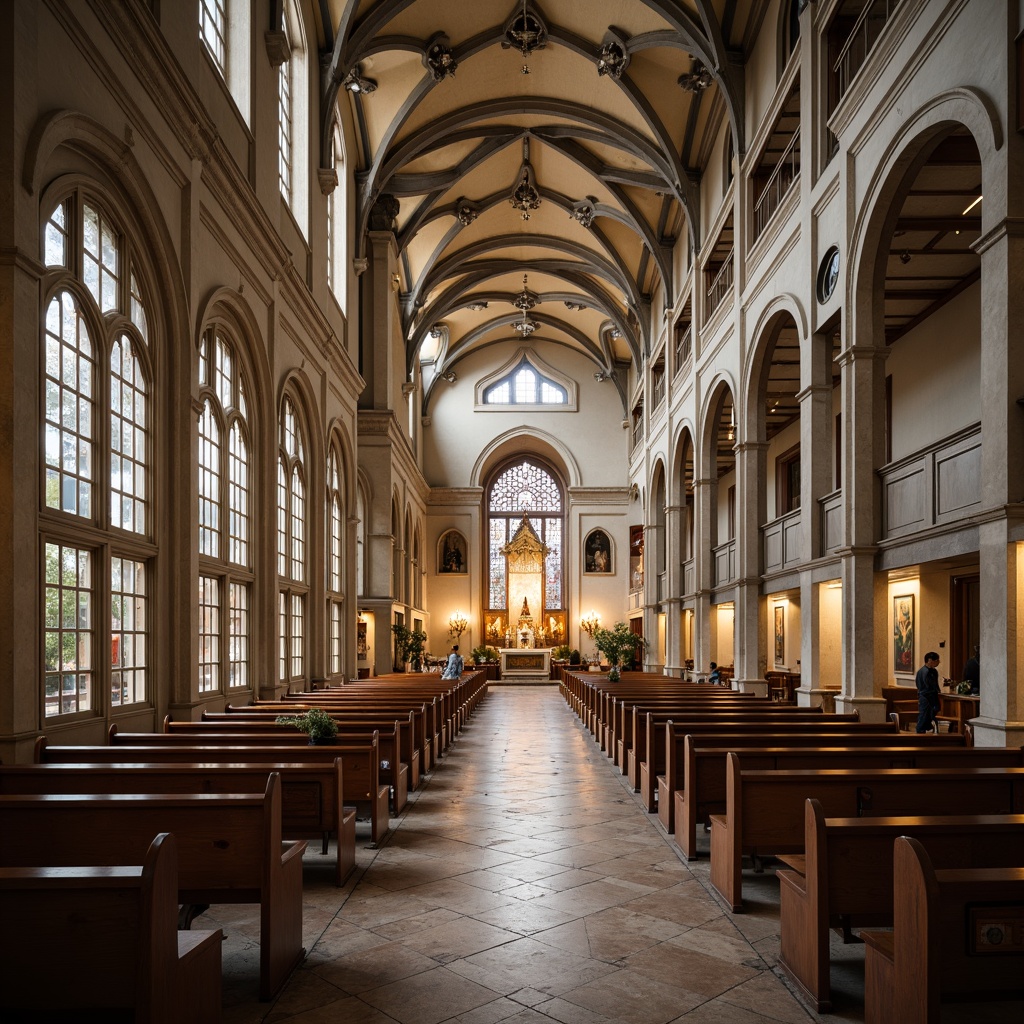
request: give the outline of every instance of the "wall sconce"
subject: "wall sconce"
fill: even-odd
[[[900,253],[899,258],[902,264],[906,265],[910,262],[912,257],[908,250],[904,250]]]
[[[580,619],[580,623],[581,629],[593,640],[595,632],[600,628],[600,615],[592,610]]]
[[[397,291],[400,289],[401,284],[401,280],[399,274],[393,273],[391,280],[391,284],[392,290]]]
[[[458,644],[462,634],[468,628],[468,617],[461,610],[457,610],[450,615],[449,624],[449,636]]]

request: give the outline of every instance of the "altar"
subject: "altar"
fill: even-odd
[[[537,682],[550,680],[551,660],[551,648],[502,648],[500,652],[501,676],[503,681],[510,682],[521,680],[525,682]]]

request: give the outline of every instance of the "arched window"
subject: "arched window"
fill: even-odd
[[[279,178],[280,191],[300,229],[305,232],[307,228],[308,126],[308,90],[306,52],[301,20],[293,0],[286,0],[282,12],[282,31],[286,56],[278,70]]]
[[[495,405],[565,405],[568,399],[566,389],[554,381],[542,375],[524,358],[514,370],[505,377],[487,388],[484,393],[484,403]]]
[[[543,596],[545,609],[532,609],[534,614],[563,607],[563,566],[564,504],[561,486],[551,472],[537,461],[527,458],[508,466],[498,474],[488,491],[487,506],[489,579],[488,584],[488,605],[491,610],[508,610],[508,570],[506,557],[501,551],[512,540],[526,513],[530,524],[540,541],[550,549],[544,563]]]
[[[226,688],[250,687],[250,622],[254,573],[251,558],[251,480],[249,432],[245,382],[233,342],[220,328],[209,329],[200,348],[199,378],[202,407],[198,428],[198,469],[199,637],[199,692],[219,692]]]
[[[343,135],[340,125],[336,125],[333,134],[333,150],[334,166],[337,176],[337,183],[328,197],[327,242],[327,276],[328,284],[342,310],[346,310],[347,292],[347,269],[346,252],[347,238],[346,215],[345,159]]]
[[[279,680],[286,684],[293,680],[302,681],[305,673],[306,599],[308,591],[306,521],[307,495],[305,460],[305,446],[302,429],[291,400],[286,397],[283,404],[279,427],[277,524],[279,596]]]
[[[44,718],[88,712],[94,713],[153,699],[149,660],[150,582],[157,553],[151,499],[153,466],[151,321],[137,249],[128,230],[106,203],[77,187],[49,206],[42,232],[42,258],[46,265],[43,334],[41,434],[43,438],[40,521],[43,577]]]
[[[345,516],[339,468],[340,458],[333,445],[328,454],[326,515],[327,529],[327,605],[329,629],[328,667],[331,674],[337,675],[343,671],[342,630],[344,591],[344,556]]]

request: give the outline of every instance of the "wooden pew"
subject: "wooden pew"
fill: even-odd
[[[263,745],[293,744],[305,747],[310,746],[307,735],[297,731],[291,726],[277,724],[273,714],[260,713],[252,716],[234,714],[209,721],[165,721],[165,733],[184,737],[183,743],[207,743],[207,736],[230,737],[226,742]],[[333,744],[320,743],[316,745],[357,745],[377,735],[380,784],[389,787],[392,811],[397,816],[405,809],[408,797],[410,775],[408,762],[401,759],[400,721],[392,719],[383,721],[383,730],[370,723],[354,724],[339,720],[339,731]],[[116,739],[116,734],[111,734],[111,742],[132,745],[139,743],[139,737],[147,734],[124,734],[125,740]]]
[[[820,748],[884,748],[889,751],[887,767],[915,767],[914,752],[923,748],[929,751],[966,748],[963,737],[949,734],[921,736],[897,733],[879,722],[874,730],[865,723],[837,724],[821,731],[803,729],[796,731],[781,726],[759,734],[724,732],[695,733],[677,729],[669,722],[666,727],[666,772],[659,779],[658,817],[672,835],[687,861],[699,856],[696,839],[699,825],[707,825],[711,814],[726,812],[726,752],[739,752],[744,768],[768,768],[777,766],[777,753],[769,748],[816,750]],[[845,767],[840,762],[825,767]]]
[[[154,835],[168,830],[175,835],[178,851],[178,901],[196,908],[219,903],[260,903],[260,998],[265,1001],[274,997],[302,957],[302,857],[307,843],[303,840],[287,842],[281,836],[281,779],[277,773],[270,774],[264,796],[245,794],[119,794],[103,796],[44,795],[0,795],[0,867],[46,866],[98,866],[143,860]],[[178,922],[190,922],[188,914]]]
[[[303,764],[332,764],[336,758],[342,761],[343,791],[342,797],[344,805],[353,805],[370,817],[372,843],[379,842],[389,829],[388,804],[388,788],[379,782],[379,758],[375,742],[352,745],[309,745],[305,743],[277,742],[277,736],[269,737],[275,745],[251,735],[213,734],[198,736],[190,744],[188,734],[118,734],[119,739],[133,735],[139,741],[132,745],[117,743],[111,746],[48,746],[45,736],[37,739],[35,763],[115,763],[119,762],[201,764],[245,763],[266,765],[271,771],[276,764],[293,763],[300,758]]]
[[[1022,904],[1024,900],[1024,867],[935,870],[923,844],[913,837],[897,837],[893,856],[894,927],[892,932],[864,932],[862,936],[866,944],[865,969],[865,1024],[939,1024],[941,1002],[946,999],[1022,999],[1024,995],[1024,940],[1022,936]],[[1024,1006],[1006,1020],[1019,1019]]]
[[[328,854],[328,840],[332,835],[336,841],[334,884],[342,886],[355,868],[356,808],[343,806],[343,773],[341,758],[329,763],[204,764],[137,762],[105,763],[40,763],[29,765],[0,765],[0,794],[40,794],[55,793],[83,795],[121,793],[264,793],[271,770],[281,775],[282,835],[285,839],[319,838],[323,855]]]
[[[664,740],[666,723],[672,719],[684,725],[717,722],[724,728],[731,724],[746,722],[760,723],[766,732],[776,724],[813,721],[821,728],[840,723],[853,724],[859,722],[859,713],[823,714],[820,707],[800,709],[776,705],[766,702],[755,710],[739,712],[730,711],[724,712],[705,711],[679,713],[649,712],[644,716],[642,732],[635,719],[633,749],[630,762],[636,764],[636,775],[642,804],[649,814],[657,810],[657,776],[665,773],[666,746]]]
[[[0,869],[0,1010],[0,1019],[9,1024],[34,1024],[47,1020],[76,1020],[84,1013],[98,1020],[128,1019],[156,1024],[216,1024],[221,1021],[221,930],[177,931],[177,858],[175,837],[161,832],[152,840],[139,866],[11,867]]]
[[[891,926],[893,919],[893,842],[899,835],[913,835],[922,845],[938,868],[1009,867],[1024,864],[1024,815],[992,815],[826,818],[819,802],[810,798],[805,805],[805,855],[797,858],[784,858],[795,866],[776,872],[780,883],[781,967],[820,1014],[831,1011],[829,927]]]
[[[898,769],[835,769],[775,771],[741,771],[739,755],[727,753],[727,813],[711,817],[711,883],[733,911],[742,911],[742,854],[759,855],[803,853],[805,798],[818,799],[828,817],[853,817],[882,815],[979,813],[984,814],[1024,813],[1024,767],[997,767]],[[1020,749],[1009,749],[1006,755],[1019,761]]]

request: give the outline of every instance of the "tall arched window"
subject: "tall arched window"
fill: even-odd
[[[219,328],[211,328],[202,341],[199,366],[201,413],[199,420],[198,489],[199,619],[199,692],[219,692],[226,688],[249,688],[251,679],[250,624],[254,570],[252,563],[251,524],[252,483],[246,387],[234,344]]]
[[[346,309],[347,289],[347,267],[346,254],[347,234],[346,213],[345,158],[343,136],[340,125],[336,125],[333,134],[333,156],[337,182],[328,199],[327,278],[329,287],[342,310]]]
[[[488,492],[487,518],[488,528],[488,603],[491,610],[508,610],[507,563],[502,550],[513,537],[525,514],[538,537],[549,549],[544,568],[544,603],[547,610],[561,609],[563,605],[563,567],[564,505],[561,486],[549,470],[534,459],[524,459],[508,466],[496,477]],[[531,609],[537,615],[543,609]]]
[[[144,291],[140,254],[125,226],[107,205],[83,188],[73,188],[47,206],[42,257],[46,265],[41,371],[43,397],[41,420],[43,447],[40,519],[43,589],[44,718],[92,713],[151,700],[150,637],[150,582],[157,552],[151,503],[153,446],[151,413],[153,370],[149,305]]]
[[[344,558],[345,512],[341,487],[340,458],[334,446],[329,451],[327,467],[327,546],[327,605],[329,629],[328,668],[331,674],[337,675],[343,671],[342,630],[344,591]]]
[[[291,399],[285,397],[279,425],[277,525],[279,596],[279,680],[286,684],[293,680],[303,681],[306,665],[306,600],[308,592],[306,521],[307,495],[304,436]]]
[[[279,66],[278,77],[279,163],[279,178],[280,190],[299,228],[305,233],[308,225],[308,112],[309,108],[306,51],[301,20],[294,0],[286,0],[282,12],[282,28],[287,56]]]

